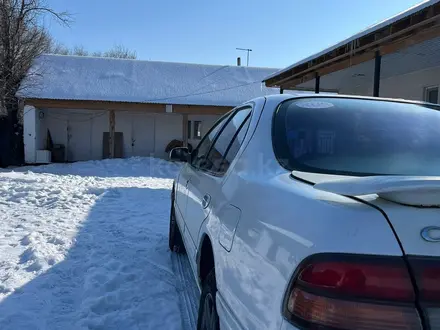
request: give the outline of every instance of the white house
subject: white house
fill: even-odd
[[[222,66],[131,60],[54,55],[44,55],[37,59],[17,95],[24,101],[24,138],[26,163],[46,162],[52,158],[59,161],[95,160],[110,157],[150,156],[166,157],[165,148],[171,140],[178,140],[195,146],[218,117],[244,101],[263,95],[279,93],[279,89],[265,87],[262,83],[264,77],[276,71],[275,69],[234,66]],[[52,150],[52,157],[47,150]]]

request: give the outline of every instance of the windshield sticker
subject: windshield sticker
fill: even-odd
[[[308,100],[306,101],[302,101],[295,103],[296,106],[301,108],[314,109],[321,109],[330,108],[334,106],[333,104],[329,102],[320,101],[312,100],[314,101]]]

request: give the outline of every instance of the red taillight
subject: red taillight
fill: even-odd
[[[421,302],[436,302],[440,304],[440,260],[436,259],[426,258],[420,258],[410,257],[409,259],[411,267],[415,276],[416,281],[420,296]]]
[[[307,265],[300,273],[298,279],[302,284],[331,292],[337,294],[377,299],[404,301],[414,301],[414,292],[408,272],[403,262],[388,264],[360,263],[356,261],[350,262],[341,262],[333,261],[331,262],[323,262]]]
[[[386,257],[343,255],[333,255],[321,254],[309,258],[300,265],[287,296],[284,311],[287,318],[293,323],[302,327],[329,327],[336,329],[421,329],[421,322],[415,304],[415,294],[409,273],[404,261],[398,257]]]
[[[427,318],[431,330],[440,330],[440,260],[437,258],[410,257],[409,260],[416,282],[419,294],[419,302]]]

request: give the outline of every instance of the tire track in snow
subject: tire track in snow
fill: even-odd
[[[179,300],[182,318],[182,326],[184,330],[194,330],[197,326],[197,321],[198,303],[200,294],[197,285],[195,281],[189,261],[186,255],[179,255],[173,252],[172,257],[173,268],[176,275],[176,278],[179,284]]]

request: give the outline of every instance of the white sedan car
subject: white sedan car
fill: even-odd
[[[220,118],[191,154],[184,148],[173,149],[170,156],[174,160],[186,162],[176,180],[172,192],[169,245],[173,251],[187,253],[201,292],[197,329],[440,329],[440,112],[436,105],[397,100],[320,95],[277,95],[253,100],[237,108]]]

